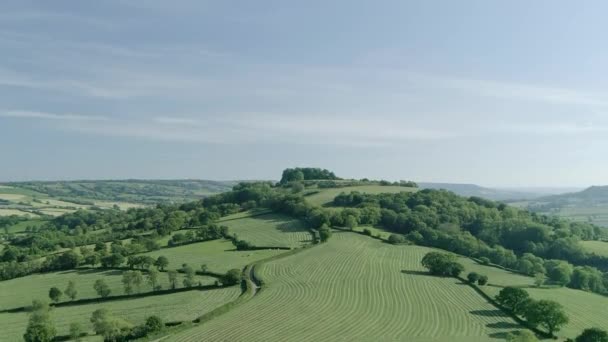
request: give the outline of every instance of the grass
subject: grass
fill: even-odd
[[[537,288],[533,286],[533,278],[510,272],[499,268],[480,265],[469,259],[461,257],[461,261],[468,272],[473,271],[480,273],[485,274],[489,277],[489,286],[479,287],[489,295],[493,296],[497,295],[502,288],[506,286],[521,287],[527,291],[534,300],[546,299],[556,301],[563,305],[570,321],[557,335],[563,338],[567,337],[574,338],[585,328],[596,327],[604,329],[608,329],[608,316],[605,309],[608,305],[608,297],[584,291],[566,288],[554,287],[545,287]]]
[[[414,246],[394,246],[363,236],[346,232],[336,232],[329,242],[288,257],[264,264],[255,272],[268,284],[258,295],[238,308],[204,324],[168,337],[165,341],[242,341],[248,339],[263,341],[335,341],[485,341],[502,338],[506,332],[519,328],[517,324],[479,296],[473,289],[452,278],[431,277],[422,272],[420,260],[430,249]]]
[[[356,186],[336,188],[319,189],[319,192],[310,195],[306,197],[307,201],[317,205],[326,206],[331,205],[331,204],[336,196],[343,192],[348,193],[352,191],[358,191],[364,193],[376,194],[383,193],[390,193],[409,192],[416,191],[416,188],[412,188],[397,186],[364,185],[366,186]]]
[[[0,282],[0,310],[15,308],[30,305],[33,299],[40,299],[49,300],[48,294],[50,287],[57,287],[64,292],[69,280],[76,282],[76,288],[78,292],[77,299],[94,298],[98,297],[93,287],[94,282],[99,279],[103,279],[108,284],[112,291],[111,295],[120,295],[124,294],[124,288],[122,282],[122,271],[118,270],[84,269],[52,273],[31,275],[29,276]],[[165,289],[170,288],[167,273],[159,273],[159,284]],[[214,283],[215,278],[203,276],[197,276],[196,280],[205,285]],[[142,293],[152,290],[146,282],[141,289]],[[179,284],[181,285],[183,279],[183,275],[179,275]],[[68,297],[64,296],[61,301],[69,301]]]
[[[586,251],[594,253],[598,255],[604,256],[608,256],[608,242],[600,241],[582,241],[578,243],[580,243]]]
[[[16,224],[12,226],[8,227],[8,232],[11,233],[16,233],[25,232],[28,227],[39,227],[45,224],[48,221],[44,220],[33,219],[31,220],[23,221]]]
[[[231,234],[237,234],[238,238],[249,242],[256,246],[285,247],[297,247],[311,243],[312,237],[303,222],[285,215],[275,214],[268,214],[264,215],[221,222],[221,224],[227,226]]]
[[[166,256],[169,260],[169,269],[179,269],[184,262],[190,265],[195,269],[199,269],[202,264],[207,264],[210,271],[224,273],[230,269],[236,268],[240,269],[248,264],[261,259],[278,254],[286,251],[278,250],[236,251],[232,243],[227,240],[214,240],[210,241],[202,242],[145,253],[143,255],[149,255],[155,258],[161,255]]]
[[[0,216],[10,216],[12,215],[23,216],[38,217],[38,215],[31,213],[26,212],[21,210],[16,209],[12,209],[0,208]]]
[[[89,320],[93,311],[102,308],[106,308],[114,315],[122,318],[134,324],[142,324],[148,316],[157,315],[166,322],[179,321],[191,321],[204,314],[211,311],[227,302],[234,300],[240,295],[241,291],[239,287],[232,287],[223,289],[207,291],[192,291],[156,296],[100,303],[62,307],[53,309],[51,315],[59,335],[69,335],[69,325],[74,322],[80,323],[88,332],[92,334],[92,327]],[[28,313],[0,313],[0,330],[2,334],[0,338],[5,341],[20,341],[27,325]]]

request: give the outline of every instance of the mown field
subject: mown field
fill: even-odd
[[[397,186],[364,185],[366,186],[355,186],[338,188],[314,189],[319,192],[306,196],[306,200],[315,204],[325,206],[331,204],[336,196],[343,192],[348,193],[354,191],[358,191],[364,193],[376,194],[383,193],[391,193],[408,192],[417,191],[417,188],[412,188]]]
[[[99,298],[92,285],[99,279],[103,279],[110,287],[112,296],[124,294],[124,287],[122,281],[122,275],[123,271],[117,270],[87,269],[74,270],[52,273],[32,275],[0,282],[0,310],[4,310],[14,308],[30,305],[34,299],[50,301],[48,295],[50,287],[56,287],[64,291],[70,279],[75,282],[78,293],[76,299]],[[164,290],[170,287],[167,273],[159,273],[159,283]],[[205,285],[213,284],[216,279],[211,277],[203,276],[196,276],[196,282],[200,282]],[[151,286],[145,282],[141,287],[141,292],[143,293],[151,291]],[[183,275],[178,274],[180,288],[183,280]],[[61,298],[61,302],[70,301],[65,295]]]
[[[210,241],[202,242],[145,253],[142,255],[149,255],[155,258],[161,255],[166,256],[169,260],[169,265],[168,269],[180,269],[184,263],[188,264],[198,270],[202,264],[206,264],[210,271],[222,273],[234,268],[240,269],[252,262],[263,259],[286,251],[283,250],[267,250],[245,251],[236,251],[232,243],[226,240],[214,240]]]
[[[253,217],[244,218],[236,220],[230,220],[222,222],[221,224],[227,226],[231,234],[237,234],[238,238],[245,240],[251,243],[255,246],[276,247],[299,247],[305,244],[310,244],[312,241],[312,236],[306,227],[304,223],[299,220],[280,214],[266,214]]]
[[[93,312],[100,308],[106,308],[114,315],[134,324],[141,324],[149,315],[157,315],[166,322],[183,321],[190,321],[220,306],[237,298],[241,292],[239,286],[207,291],[200,291],[196,290],[159,296],[155,296],[133,299],[110,301],[102,303],[60,307],[52,310],[51,316],[59,335],[69,335],[69,325],[74,322],[79,323],[92,335],[92,327],[89,320]],[[28,322],[28,313],[0,313],[0,341],[21,341]],[[95,340],[102,341],[98,336]]]
[[[492,296],[497,295],[502,288],[506,286],[522,287],[527,291],[534,300],[547,299],[556,301],[563,305],[571,322],[561,330],[557,335],[564,338],[568,337],[572,338],[578,335],[582,330],[592,327],[599,327],[603,329],[608,329],[608,316],[605,309],[608,305],[608,297],[580,290],[566,288],[544,286],[540,288],[533,287],[533,278],[510,272],[499,268],[480,265],[469,259],[461,257],[461,261],[467,270],[485,274],[489,277],[489,285],[482,287],[483,291]]]
[[[433,277],[426,274],[420,266],[421,257],[431,249],[413,246],[392,246],[370,238],[347,232],[336,232],[329,242],[261,266],[256,272],[268,285],[257,296],[236,309],[209,322],[169,337],[164,341],[242,341],[247,340],[270,341],[485,341],[503,338],[507,332],[521,327],[479,296],[473,289],[452,278]]]

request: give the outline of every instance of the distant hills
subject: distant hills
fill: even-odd
[[[546,210],[553,209],[557,209],[567,207],[587,207],[608,206],[608,186],[592,186],[590,187],[578,192],[573,192],[541,197],[536,199],[527,206],[531,208],[535,207],[539,208],[541,207]]]
[[[527,200],[534,199],[551,194],[566,192],[573,189],[571,188],[492,188],[484,187],[474,184],[445,183],[425,182],[418,182],[419,188],[439,189],[443,189],[451,191],[459,195],[468,197],[475,196],[498,201],[517,200]]]

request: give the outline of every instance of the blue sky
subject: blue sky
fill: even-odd
[[[573,2],[557,1],[178,1],[6,1],[0,7],[0,180],[146,178],[277,179],[285,166],[315,166],[328,168],[345,177],[477,183],[492,186],[580,186],[608,183],[608,110],[608,47],[605,43],[607,3],[600,1]]]

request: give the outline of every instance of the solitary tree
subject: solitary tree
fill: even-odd
[[[64,292],[71,300],[75,300],[76,296],[77,296],[77,292],[74,281],[70,280],[66,289]]]
[[[608,342],[608,333],[604,330],[597,328],[588,328],[590,329],[585,329],[575,340],[575,342]]]
[[[146,330],[148,333],[152,333],[157,332],[163,329],[164,325],[160,317],[153,315],[155,316],[150,316],[146,319],[145,326]]]
[[[162,288],[161,287],[158,283],[158,271],[157,271],[153,269],[147,273],[147,281],[148,283],[151,287],[153,291],[159,290]]]
[[[160,271],[164,271],[164,269],[168,266],[169,262],[167,257],[163,256],[159,256],[154,263],[154,264]]]
[[[222,283],[225,285],[233,285],[237,284],[242,281],[241,280],[242,278],[242,274],[241,270],[237,269],[230,269],[222,278]]]
[[[171,270],[167,272],[169,281],[170,284],[172,289],[174,289],[177,287],[178,279],[177,281],[178,276],[177,272],[173,270]]]
[[[183,270],[183,271],[185,275],[183,281],[184,288],[185,287],[190,287],[194,286],[195,280],[195,273],[193,268],[187,265],[181,269]]]
[[[62,295],[63,295],[62,291],[56,287],[52,287],[49,291],[49,297],[52,301],[56,303],[60,300]]]
[[[528,293],[524,290],[520,288],[508,287],[504,287],[495,298],[498,303],[510,310],[516,315],[520,315],[524,314],[526,305],[530,299]]]
[[[477,281],[479,286],[480,284],[481,286],[486,285],[488,281],[488,277],[485,275],[479,275],[479,277]]]
[[[545,281],[545,275],[542,273],[536,273],[534,276],[534,283],[536,287],[540,287]]]
[[[548,330],[551,335],[555,332],[560,330],[563,325],[567,324],[569,320],[560,304],[556,302],[548,300],[541,300],[539,301],[532,301],[526,308],[524,314],[527,321],[533,326],[541,326]]]
[[[94,288],[97,294],[103,298],[105,298],[109,296],[111,292],[111,289],[103,279],[97,279],[94,284]]]
[[[467,278],[470,283],[474,283],[478,281],[479,277],[479,274],[475,272],[470,272],[467,276]]]
[[[201,267],[201,272],[204,273],[208,272],[208,268],[207,264],[202,264]]]
[[[32,305],[32,309],[26,331],[23,337],[26,342],[50,342],[54,340],[56,334],[56,330],[51,321],[50,316],[50,309],[47,303],[38,301],[34,301]]]

